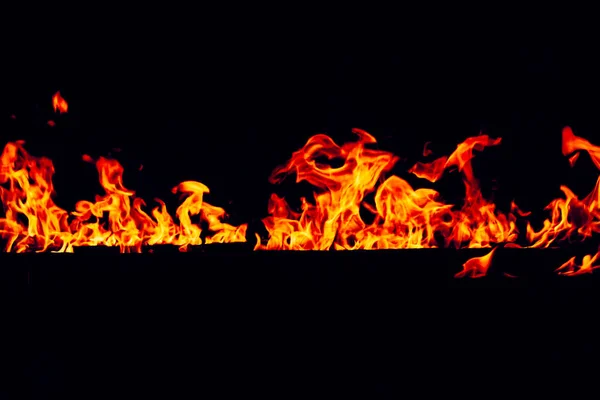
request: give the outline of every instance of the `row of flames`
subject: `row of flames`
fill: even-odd
[[[276,168],[269,180],[275,184],[294,173],[297,182],[306,181],[316,188],[313,199],[301,198],[301,211],[293,210],[284,199],[272,194],[268,206],[269,215],[263,221],[269,236],[264,241],[257,234],[255,250],[332,250],[431,248],[442,247],[469,248],[493,248],[486,256],[469,260],[457,276],[485,276],[497,246],[543,248],[554,246],[561,241],[577,238],[583,240],[600,231],[600,178],[591,193],[581,200],[565,186],[560,187],[565,197],[553,200],[546,208],[551,214],[537,231],[528,221],[525,235],[520,235],[516,221],[531,214],[521,211],[513,201],[510,212],[503,213],[483,197],[471,163],[475,151],[500,144],[501,138],[493,139],[486,135],[471,137],[459,144],[453,153],[428,163],[417,162],[408,172],[435,183],[450,169],[457,169],[462,175],[465,188],[465,200],[461,207],[444,203],[438,191],[426,188],[414,189],[406,180],[394,175],[383,179],[383,175],[393,167],[398,158],[390,152],[368,148],[377,140],[365,131],[354,128],[358,141],[338,145],[327,135],[316,134],[282,166]],[[141,252],[143,247],[164,244],[176,245],[184,252],[192,245],[246,241],[247,224],[234,226],[224,222],[226,211],[203,201],[208,188],[200,182],[184,181],[172,190],[185,196],[173,218],[162,201],[148,213],[145,202],[123,184],[123,168],[117,160],[100,157],[96,161],[84,154],[84,160],[95,164],[105,193],[92,201],[83,200],[76,203],[75,210],[68,212],[54,203],[53,165],[50,159],[29,155],[21,141],[7,143],[1,156],[0,195],[5,215],[0,220],[0,234],[6,242],[5,252],[72,252],[77,246],[119,246],[122,252]],[[581,151],[586,151],[600,170],[600,148],[575,135],[568,126],[562,131],[562,151],[573,167]],[[585,256],[579,265],[574,258],[558,268],[559,273],[569,275],[591,272],[600,253]],[[55,112],[67,113],[68,105],[58,92],[51,99]],[[335,167],[317,162],[322,158],[343,160],[343,166]],[[375,216],[371,223],[365,222],[360,213],[362,207]],[[364,197],[374,192],[374,202],[367,202]],[[432,154],[425,145],[424,156]],[[207,225],[208,234],[200,228]]]

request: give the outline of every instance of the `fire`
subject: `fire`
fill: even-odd
[[[501,139],[482,134],[467,138],[452,153],[427,162],[417,162],[406,172],[434,184],[454,171],[461,175],[464,187],[464,200],[459,204],[448,204],[441,193],[431,188],[414,188],[402,177],[391,173],[399,158],[390,152],[374,148],[376,137],[360,129],[353,129],[356,140],[340,145],[324,133],[315,135],[284,164],[275,169],[269,179],[274,185],[295,174],[296,182],[307,182],[315,188],[312,198],[300,198],[301,209],[293,209],[284,198],[272,193],[268,206],[268,216],[262,220],[268,234],[265,238],[256,234],[255,250],[326,250],[452,248],[491,248],[487,255],[468,260],[457,277],[480,277],[486,275],[498,246],[542,248],[555,246],[565,241],[584,240],[600,233],[600,177],[591,193],[581,199],[566,186],[560,186],[563,196],[550,202],[545,210],[548,216],[541,226],[536,228],[526,219],[532,214],[521,210],[513,200],[510,210],[503,211],[483,195],[471,160],[488,147],[501,145]],[[173,216],[163,201],[156,198],[157,205],[149,210],[146,202],[124,185],[124,169],[116,159],[101,157],[95,160],[85,154],[82,160],[95,165],[104,194],[77,202],[73,211],[67,211],[54,203],[53,164],[48,158],[31,156],[24,148],[24,142],[19,141],[6,144],[0,158],[0,196],[5,214],[0,219],[0,231],[7,252],[71,252],[78,246],[116,246],[123,252],[140,252],[148,246],[167,244],[178,246],[183,252],[193,245],[214,243],[245,242],[248,224],[236,226],[227,223],[225,210],[205,202],[210,189],[200,182],[186,180],[172,189],[183,198]],[[574,134],[571,128],[565,127],[562,133],[562,152],[573,168],[582,152],[588,153],[595,165],[600,169],[600,147]],[[559,274],[574,275],[590,272],[597,267],[598,254],[585,256],[579,265],[573,257],[557,269]],[[57,91],[52,100],[54,111],[67,113],[68,104]],[[526,228],[523,235],[516,227],[521,218]],[[423,151],[424,158],[432,154],[426,142]],[[342,162],[339,166],[331,166],[333,160]]]
[[[68,104],[65,99],[61,96],[60,91],[58,91],[53,95],[52,100],[53,107],[55,112],[66,113],[68,110]]]
[[[144,200],[135,196],[135,191],[125,188],[123,181],[123,168],[117,160],[101,157],[97,161],[84,154],[83,160],[95,164],[104,195],[97,195],[94,201],[83,200],[76,203],[74,211],[68,212],[54,203],[53,198],[55,193],[52,180],[55,170],[50,159],[34,157],[25,150],[23,140],[6,145],[0,157],[0,196],[4,209],[4,217],[0,219],[0,234],[6,241],[5,251],[21,252],[34,251],[72,252],[75,246],[117,246],[124,252],[140,252],[144,246],[167,244],[177,245],[183,252],[191,245],[218,242],[245,242],[247,225],[234,226],[223,222],[226,214],[223,209],[206,203],[203,196],[210,192],[204,184],[192,181],[183,182],[173,189],[173,193],[181,195],[185,198],[176,211],[177,222],[168,212],[164,202],[157,199],[158,204],[149,213],[143,209],[146,205]],[[55,112],[66,113],[69,105],[58,91],[51,100]],[[53,121],[48,121],[50,127],[57,124]],[[206,232],[201,227],[204,223]]]
[[[564,275],[572,276],[585,274],[590,273],[595,269],[599,268],[600,265],[594,265],[600,256],[600,251],[594,255],[583,255],[582,261],[579,266],[576,261],[576,257],[573,257],[566,262],[562,265],[556,270],[559,274]]]
[[[20,252],[35,251],[72,252],[75,246],[118,246],[122,252],[141,252],[143,246],[162,244],[173,244],[185,251],[189,245],[218,242],[245,242],[247,224],[236,227],[223,222],[225,210],[204,202],[204,195],[209,193],[209,189],[201,183],[192,181],[183,182],[173,189],[174,193],[182,194],[185,199],[176,211],[177,224],[168,212],[165,203],[157,199],[158,206],[154,207],[149,213],[144,210],[146,204],[143,199],[136,197],[134,191],[126,188],[123,182],[123,167],[115,160],[101,157],[95,161],[88,156],[83,157],[84,161],[94,163],[98,171],[100,184],[106,194],[96,196],[94,201],[83,200],[76,203],[75,210],[70,213],[56,205],[52,199],[55,193],[52,181],[54,167],[50,159],[33,157],[24,148],[24,142],[7,143],[1,156],[0,185],[0,198],[4,207],[5,215],[0,221],[0,233],[6,241],[5,251]],[[202,240],[203,230],[198,222],[205,223],[210,234]]]
[[[283,198],[272,195],[269,205],[270,216],[263,221],[270,235],[265,244],[259,243],[256,248],[269,250],[390,249],[451,247],[461,248],[465,247],[480,248],[499,243],[514,242],[518,236],[514,213],[503,214],[483,198],[471,166],[473,151],[500,144],[500,140],[483,135],[467,139],[448,157],[444,156],[430,163],[416,163],[409,172],[435,183],[450,167],[457,167],[462,174],[466,192],[465,204],[460,208],[444,203],[441,194],[432,189],[413,189],[407,181],[395,175],[385,178],[383,174],[391,170],[398,158],[391,153],[366,147],[376,143],[375,138],[362,130],[354,129],[359,140],[339,146],[328,136],[318,135],[311,138],[302,149],[294,153],[287,164],[276,169],[270,179],[272,183],[278,183],[288,175],[295,173],[297,182],[306,181],[317,188],[312,202],[302,198],[302,212],[294,212]],[[315,161],[320,157],[343,159],[344,165],[336,168]],[[372,215],[372,222],[366,223],[361,214],[361,208]],[[374,203],[365,201],[366,195],[375,192]]]
[[[368,145],[376,143],[374,137],[357,128],[358,141],[339,146],[325,135],[314,136],[284,165],[276,169],[269,180],[276,184],[289,175],[295,174],[297,182],[306,181],[316,187],[313,200],[301,199],[302,207],[300,211],[292,210],[285,199],[273,194],[269,203],[269,216],[263,220],[270,235],[265,243],[258,243],[256,249],[275,250],[384,249],[452,247],[459,248],[482,248],[503,245],[507,247],[548,247],[564,241],[588,238],[600,232],[600,178],[592,192],[581,200],[566,186],[559,187],[566,197],[553,200],[545,209],[551,214],[537,230],[527,221],[525,236],[521,235],[516,226],[517,219],[530,216],[531,212],[522,211],[513,200],[510,212],[502,213],[494,204],[483,197],[471,163],[476,152],[483,151],[486,147],[500,145],[501,139],[482,135],[468,138],[451,154],[427,163],[417,162],[408,172],[431,182],[437,182],[448,170],[457,169],[462,175],[466,195],[461,206],[445,203],[441,194],[432,189],[413,189],[403,178],[393,175],[387,178],[383,175],[391,169],[398,157],[384,151],[367,149]],[[596,166],[600,169],[600,148],[573,134],[570,127],[563,129],[562,150],[573,167],[582,150],[588,152]],[[486,274],[496,248],[486,256],[469,260],[457,277],[480,277]],[[597,259],[598,255],[585,257],[581,266],[577,268],[573,260],[568,261],[570,271],[588,270]],[[336,168],[317,162],[319,158],[342,159],[344,165]],[[372,222],[367,223],[361,213],[361,209],[372,214]],[[366,194],[375,193],[373,204],[365,200]],[[426,145],[423,152],[424,156],[431,155]],[[559,271],[568,269],[563,265]]]
[[[463,270],[454,275],[457,278],[469,277],[474,278],[480,278],[486,276],[489,269],[491,265],[493,256],[497,248],[494,248],[487,254],[485,256],[472,258],[466,261],[463,265]]]

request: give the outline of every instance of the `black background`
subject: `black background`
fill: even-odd
[[[68,209],[100,192],[94,168],[81,161],[81,154],[106,155],[115,147],[123,150],[116,155],[126,168],[125,183],[149,201],[156,196],[175,204],[170,189],[182,180],[197,179],[212,188],[207,201],[227,208],[233,223],[253,222],[265,216],[269,193],[279,190],[293,202],[306,188],[268,185],[267,176],[315,133],[326,132],[340,142],[352,140],[351,127],[363,128],[379,138],[379,146],[404,158],[393,171],[416,185],[430,185],[404,173],[421,155],[423,143],[429,140],[436,155],[449,154],[459,142],[480,132],[503,137],[503,144],[476,157],[476,173],[489,196],[492,178],[497,180],[496,202],[503,208],[514,198],[525,209],[541,210],[565,183],[581,196],[591,191],[598,172],[584,155],[572,170],[560,152],[561,127],[571,125],[577,134],[597,142],[598,66],[593,37],[575,34],[558,19],[546,31],[531,23],[547,18],[539,13],[518,23],[507,17],[491,25],[492,11],[475,16],[468,10],[451,13],[436,7],[424,14],[410,10],[357,12],[268,8],[247,10],[234,4],[198,10],[140,10],[124,16],[124,10],[88,10],[84,16],[31,21],[39,30],[21,24],[10,32],[4,54],[0,119],[2,140],[25,139],[32,154],[52,157],[56,166],[57,203]],[[153,383],[164,379],[164,391],[253,394],[271,388],[281,399],[304,388],[310,397],[329,396],[361,386],[367,398],[392,398],[392,392],[423,390],[484,396],[506,386],[520,391],[521,382],[553,391],[556,381],[581,382],[580,370],[597,358],[593,329],[594,298],[591,288],[566,290],[548,281],[520,283],[520,290],[495,291],[477,282],[449,290],[445,283],[467,254],[429,256],[425,270],[420,253],[403,253],[404,261],[379,255],[380,264],[361,258],[352,268],[352,285],[342,279],[349,273],[335,257],[303,263],[291,253],[288,260],[240,254],[221,259],[158,258],[104,259],[91,254],[62,261],[58,258],[3,260],[13,267],[3,269],[10,336],[4,341],[8,356],[3,376],[15,393],[40,399],[61,393],[114,393],[128,383],[129,392],[153,391]],[[450,202],[461,198],[463,188],[456,173],[435,185]],[[50,96],[59,89],[70,105],[68,114],[54,115]],[[410,271],[442,271],[442,282],[418,273],[406,276],[398,266]],[[534,270],[536,261],[508,260],[510,267]],[[268,373],[256,367],[269,360]],[[320,383],[308,373],[317,369]],[[327,382],[327,392],[314,387]]]

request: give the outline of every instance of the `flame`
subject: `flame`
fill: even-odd
[[[53,95],[52,100],[53,107],[55,112],[66,113],[68,110],[68,104],[65,99],[61,96],[60,91],[58,91]]]
[[[430,163],[417,163],[410,170],[414,175],[436,182],[447,168],[456,167],[462,172],[466,190],[466,201],[460,209],[451,204],[444,203],[440,194],[432,189],[413,189],[407,181],[395,175],[385,179],[383,174],[391,170],[398,158],[391,153],[366,147],[376,143],[374,136],[355,128],[359,140],[339,146],[327,135],[313,135],[302,149],[294,153],[288,163],[276,169],[270,179],[272,183],[278,183],[288,175],[295,173],[297,182],[306,181],[316,187],[312,202],[301,198],[302,209],[298,212],[291,209],[285,199],[273,194],[269,203],[269,216],[263,220],[269,236],[266,243],[257,245],[257,249],[301,250],[430,248],[445,246],[482,248],[492,244],[515,241],[518,234],[514,215],[497,212],[494,204],[484,200],[472,170],[471,162],[473,151],[499,144],[500,140],[483,135],[467,139],[448,157],[444,156]],[[318,161],[319,158],[343,160],[343,165],[336,168]],[[370,213],[372,222],[366,223],[360,210]],[[374,205],[364,198],[374,192]]]
[[[577,238],[583,240],[590,237],[595,233],[600,232],[600,216],[599,209],[600,191],[600,177],[591,193],[581,200],[567,187],[563,185],[560,189],[565,197],[555,199],[545,208],[551,212],[551,217],[545,220],[542,228],[536,231],[529,223],[527,227],[527,238],[532,247],[548,247],[554,243]],[[579,156],[579,151],[588,151],[595,165],[600,169],[600,147],[595,146],[586,140],[574,135],[571,127],[564,127],[562,134],[562,150],[564,155],[569,157],[569,162],[572,168]]]
[[[475,257],[468,260],[463,265],[463,270],[454,275],[457,278],[465,278],[463,277],[480,278],[486,276],[491,265],[492,259],[497,249],[497,246],[484,256],[479,257]],[[513,276],[508,275],[509,278]]]
[[[458,204],[447,203],[441,193],[431,188],[415,188],[400,176],[391,174],[399,158],[395,154],[376,148],[376,138],[362,129],[352,129],[357,140],[339,145],[327,135],[316,134],[284,164],[275,169],[268,180],[275,185],[293,174],[297,182],[306,182],[315,188],[311,198],[301,197],[299,209],[292,207],[284,197],[272,193],[268,205],[268,216],[262,221],[269,236],[263,238],[256,234],[256,250],[340,250],[428,248],[446,247],[463,248],[492,248],[486,256],[469,259],[456,277],[485,277],[498,246],[544,248],[576,240],[585,240],[600,232],[600,175],[593,190],[581,199],[565,185],[559,187],[564,196],[552,200],[545,209],[548,215],[542,225],[536,228],[525,219],[525,235],[520,235],[516,222],[533,214],[520,209],[514,200],[507,211],[499,210],[493,202],[483,196],[472,163],[473,158],[488,147],[501,145],[501,139],[482,134],[467,138],[452,153],[428,162],[417,162],[405,172],[434,184],[453,171],[460,173],[464,187],[464,200]],[[48,158],[31,156],[25,149],[23,140],[6,144],[0,158],[0,193],[4,214],[0,219],[0,236],[4,239],[6,252],[71,252],[78,246],[116,246],[123,252],[139,252],[148,246],[164,244],[176,245],[183,251],[196,244],[246,242],[247,224],[236,226],[226,223],[226,211],[204,201],[210,190],[200,182],[184,181],[171,190],[183,199],[173,215],[169,213],[165,202],[155,198],[157,205],[148,210],[146,202],[124,185],[124,169],[116,159],[101,157],[95,160],[84,154],[83,160],[95,165],[103,193],[92,200],[79,200],[71,212],[56,205],[53,182],[54,166]],[[600,147],[574,134],[569,126],[562,131],[562,152],[573,168],[583,151],[587,153],[600,170]],[[556,270],[561,275],[575,275],[592,272],[600,253],[585,255],[579,265],[573,257]],[[57,91],[52,100],[54,112],[67,113],[67,103]],[[431,155],[427,142],[423,149],[423,157]]]
[[[0,185],[0,198],[4,207],[4,218],[0,218],[0,234],[6,241],[5,251],[23,252],[34,251],[72,252],[75,246],[117,246],[124,252],[141,252],[143,246],[161,244],[178,245],[183,251],[190,245],[218,242],[245,242],[247,224],[236,227],[221,221],[226,216],[224,210],[204,202],[204,195],[209,193],[209,189],[201,183],[192,181],[183,182],[173,189],[174,193],[181,193],[185,199],[176,211],[177,223],[168,212],[165,203],[157,199],[158,205],[148,213],[144,210],[146,203],[123,185],[123,167],[115,160],[101,157],[94,161],[90,156],[83,156],[84,161],[95,163],[98,172],[100,184],[106,194],[96,196],[94,201],[83,200],[76,203],[75,211],[68,212],[55,204],[53,198],[55,193],[52,181],[54,167],[50,159],[33,157],[24,148],[24,141],[7,143],[1,156]],[[203,230],[199,223],[206,223],[209,234],[203,239]]]
[[[591,273],[595,269],[600,268],[600,265],[594,265],[600,256],[600,251],[593,255],[585,255],[583,256],[581,264],[577,264],[576,257],[573,257],[563,264],[556,270],[560,275],[573,276],[581,275]]]
[[[566,198],[554,200],[547,208],[552,210],[552,219],[544,221],[544,226],[538,233],[528,227],[528,236],[541,239],[536,243],[545,248],[545,239],[548,243],[556,238],[562,241],[575,237],[582,241],[600,232],[600,175],[593,189],[588,195],[581,200],[568,188],[560,186]],[[571,128],[567,126],[562,130],[562,153],[567,157],[572,168],[578,159],[581,151],[587,152],[595,166],[600,170],[600,146],[594,145],[587,140],[575,135]],[[594,265],[600,256],[600,249],[594,254],[584,255],[581,264],[577,264],[574,257],[569,260],[557,269],[558,274],[573,276],[591,272],[599,266]]]
[[[301,197],[301,210],[293,210],[284,198],[273,193],[268,206],[269,217],[263,220],[269,235],[265,243],[259,242],[255,249],[278,250],[317,250],[454,247],[484,248],[502,244],[508,247],[549,247],[564,240],[586,239],[600,232],[600,177],[591,193],[581,200],[566,186],[559,186],[565,197],[555,199],[545,208],[550,214],[538,231],[527,221],[525,236],[520,237],[516,224],[517,219],[529,217],[532,213],[521,210],[513,200],[509,213],[496,210],[496,205],[483,197],[471,163],[476,151],[501,144],[501,138],[491,138],[486,135],[471,137],[459,144],[454,152],[427,163],[417,162],[408,172],[434,183],[441,179],[446,171],[456,169],[461,173],[465,189],[463,205],[447,204],[436,190],[423,188],[415,189],[405,180],[394,175],[387,178],[383,175],[392,169],[397,157],[385,151],[369,149],[368,146],[376,143],[374,137],[363,131],[356,129],[358,140],[341,146],[325,135],[314,135],[286,164],[275,169],[270,179],[271,183],[280,183],[286,176],[296,174],[296,182],[305,181],[316,187],[312,201]],[[600,148],[573,134],[570,127],[563,129],[562,148],[572,167],[582,151],[587,151],[596,166],[600,169]],[[475,258],[469,261],[459,276],[479,276],[485,274],[494,250],[485,258]],[[332,166],[322,160],[340,159],[343,164],[339,167]],[[599,256],[590,256],[584,259],[582,269]],[[371,213],[371,222],[366,222],[365,213]],[[373,201],[367,201],[367,195],[374,193]],[[426,144],[423,155],[429,154]]]

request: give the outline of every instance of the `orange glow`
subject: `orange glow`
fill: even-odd
[[[68,104],[65,99],[61,96],[60,91],[58,91],[53,95],[52,100],[53,107],[55,112],[66,113],[68,110]]]

